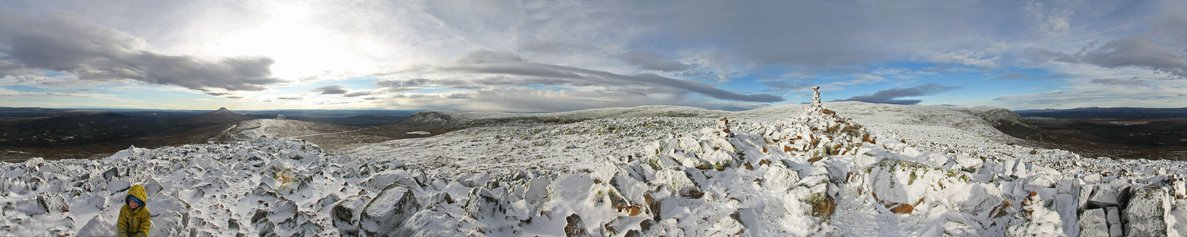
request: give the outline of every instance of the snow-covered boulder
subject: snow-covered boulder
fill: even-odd
[[[120,176],[120,172],[119,171],[116,167],[113,167],[108,169],[102,173],[102,177],[106,180],[111,180],[115,178]]]
[[[41,208],[50,213],[57,213],[68,212],[70,208],[65,199],[60,194],[52,193],[43,193],[38,195],[36,199]]]
[[[147,195],[151,196],[155,195],[163,190],[164,188],[160,182],[155,179],[150,178],[148,181],[143,183],[143,185],[147,194]]]
[[[872,183],[871,192],[875,199],[893,211],[897,208],[898,212],[911,213],[906,211],[909,205],[911,209],[923,202],[928,193],[935,192],[942,188],[938,186],[948,176],[955,178],[955,171],[950,175],[945,171],[920,163],[910,161],[890,159],[883,159],[872,167],[868,178]]]
[[[190,205],[174,196],[175,192],[168,195],[163,195],[149,196],[145,206],[149,208],[152,218],[153,225],[149,236],[172,236],[188,234],[186,228],[188,221]],[[113,207],[121,207],[118,205],[113,205]]]
[[[391,184],[386,187],[364,207],[360,221],[362,230],[369,235],[387,235],[403,227],[403,222],[417,212],[421,208],[411,190],[399,184]]]
[[[364,182],[363,181],[363,186],[377,190],[382,189],[391,184],[395,183],[399,184],[403,187],[415,190],[419,189],[420,185],[416,181],[406,170],[389,170],[376,173]]]
[[[657,171],[655,175],[655,182],[661,184],[666,184],[673,192],[684,193],[696,189],[695,183],[689,178],[685,171],[681,170],[678,168],[668,168]]]
[[[115,224],[102,216],[104,215],[96,215],[81,228],[78,232],[78,236],[116,236]]]
[[[1161,187],[1146,187],[1136,191],[1124,210],[1125,232],[1126,236],[1166,236],[1168,235],[1165,217],[1169,214],[1171,207],[1168,193],[1166,189]]]
[[[358,235],[359,231],[359,220],[361,217],[361,212],[368,202],[363,196],[350,196],[333,204],[331,211],[331,220],[333,225],[338,229],[339,233],[344,234]]]
[[[8,204],[5,207],[5,214],[8,215],[9,213],[14,214],[22,214],[26,216],[32,216],[36,215],[45,214],[49,211],[34,198],[25,198],[25,199],[16,201]]]
[[[1062,221],[1056,212],[1045,207],[1041,195],[1035,192],[1031,192],[1029,196],[1023,202],[1022,213],[1024,219],[1020,219],[1021,223],[1011,225],[1006,236],[1066,236],[1065,232],[1061,229]]]
[[[117,179],[108,182],[105,190],[109,193],[117,193],[126,191],[131,185],[131,183],[125,180]]]

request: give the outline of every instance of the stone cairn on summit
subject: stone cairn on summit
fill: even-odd
[[[767,144],[775,145],[785,152],[800,154],[807,156],[810,161],[816,161],[831,155],[854,155],[862,143],[876,143],[875,139],[860,125],[852,122],[847,118],[839,116],[833,111],[824,107],[821,101],[820,86],[810,88],[813,90],[813,100],[801,116],[795,116],[778,121],[772,125],[757,129],[761,132]]]
[[[810,116],[816,113],[827,115],[835,115],[834,111],[824,108],[821,101],[820,88],[819,86],[815,86],[811,88],[813,92],[812,102],[811,105],[806,108],[806,114]]]
[[[813,88],[812,86],[813,94],[813,99],[812,106],[808,108],[812,109],[810,110],[815,110],[819,111],[819,110],[823,109],[820,96],[820,92],[819,91],[820,87],[818,86],[814,86]]]

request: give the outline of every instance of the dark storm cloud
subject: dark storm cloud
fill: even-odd
[[[313,92],[317,92],[321,94],[345,94],[348,92],[340,86],[334,85],[331,86],[325,86],[314,89]]]
[[[858,101],[872,103],[898,104],[907,105],[919,104],[922,100],[912,99],[899,99],[906,97],[913,97],[930,95],[956,89],[957,87],[941,85],[932,83],[922,85],[913,87],[901,88],[895,88],[878,91],[871,95],[856,96],[839,101]]]
[[[782,101],[782,97],[766,94],[742,94],[721,89],[705,84],[691,81],[675,79],[653,74],[643,74],[627,75],[574,67],[549,64],[528,62],[514,55],[494,53],[487,51],[479,51],[462,58],[458,63],[429,68],[425,72],[432,73],[493,76],[474,79],[429,79],[419,78],[403,80],[393,80],[381,81],[378,85],[397,90],[402,90],[425,87],[477,88],[494,85],[507,86],[552,85],[612,87],[654,87],[660,90],[676,90],[695,93],[722,100],[754,102],[775,102]]]
[[[82,79],[92,80],[131,79],[156,84],[175,85],[196,90],[205,90],[209,88],[220,88],[228,90],[263,90],[265,85],[281,82],[272,76],[269,68],[274,61],[265,57],[243,57],[210,59],[191,56],[162,54],[143,49],[142,41],[127,34],[59,15],[32,16],[0,10],[0,65],[11,65],[0,71],[0,75],[10,75],[32,71],[48,70],[70,72]]]

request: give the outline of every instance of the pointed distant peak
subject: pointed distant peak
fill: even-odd
[[[220,107],[219,109],[214,111],[208,112],[189,118],[188,122],[195,123],[215,123],[236,122],[251,119],[251,117],[234,112],[224,107]]]
[[[205,114],[222,114],[237,115],[239,114],[230,110],[225,107],[220,107],[220,108],[214,111],[208,112]]]

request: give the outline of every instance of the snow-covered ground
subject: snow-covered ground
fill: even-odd
[[[1121,160],[1080,157],[1070,152],[1009,145],[1018,141],[999,133],[983,118],[988,110],[930,106],[879,105],[847,102],[826,104],[825,108],[791,105],[736,112],[712,111],[683,107],[618,108],[544,114],[443,113],[440,122],[496,121],[432,137],[397,140],[360,146],[344,152],[328,154],[317,145],[290,138],[257,138],[231,144],[203,144],[153,149],[128,149],[101,160],[30,161],[0,165],[0,236],[109,235],[127,188],[135,182],[147,186],[155,236],[204,235],[336,236],[340,235],[497,236],[1033,236],[1187,236],[1187,195],[1182,175],[1187,173],[1187,162],[1160,160]],[[517,117],[567,121],[562,123],[515,123]]]

